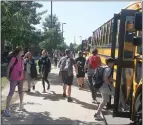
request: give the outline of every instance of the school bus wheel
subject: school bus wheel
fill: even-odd
[[[135,113],[134,117],[135,125],[142,125],[142,93],[139,93],[136,99],[135,106]]]

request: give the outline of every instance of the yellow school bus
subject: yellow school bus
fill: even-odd
[[[103,64],[105,64],[105,59],[110,56],[115,59],[115,65],[113,71],[113,77],[116,81],[114,84],[115,88],[114,105],[113,116],[116,117],[120,117],[129,118],[135,122],[135,125],[141,125],[142,123],[142,37],[141,39],[142,31],[142,7],[141,2],[134,2],[126,7],[125,9],[122,9],[120,13],[116,14],[109,20],[93,32],[92,40],[92,44],[90,50],[94,49],[92,48],[97,48]],[[119,98],[121,92],[124,99],[126,105],[124,109],[121,103],[120,104]]]

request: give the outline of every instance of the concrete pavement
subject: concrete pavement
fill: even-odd
[[[93,116],[98,106],[97,104],[92,104],[91,99],[91,94],[88,89],[80,90],[78,88],[76,84],[76,81],[74,81],[74,85],[72,89],[72,93],[73,101],[72,103],[68,103],[66,99],[62,97],[62,86],[61,81],[58,75],[58,71],[57,69],[53,69],[49,77],[49,79],[51,83],[51,89],[46,91],[48,92],[46,93],[42,93],[43,90],[41,81],[37,82],[35,91],[32,90],[30,93],[24,95],[24,110],[19,112],[18,108],[19,104],[19,100],[17,100],[13,105],[12,103],[11,110],[12,116],[8,118],[4,117],[2,117],[2,125],[6,125],[27,124],[35,125],[50,124],[63,124],[78,125],[82,125],[86,124],[91,125],[105,125],[105,121],[96,121]],[[100,101],[100,98],[97,99]]]

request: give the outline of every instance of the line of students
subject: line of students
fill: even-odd
[[[96,49],[95,48],[92,52],[92,56],[89,57],[85,63],[85,58],[81,55],[83,55],[80,51],[79,56],[76,60],[77,66],[78,66],[77,81],[79,85],[80,88],[83,83],[85,74],[87,72],[89,88],[90,88],[93,101],[93,103],[98,103],[96,99],[96,97],[97,91],[101,93],[102,98],[102,102],[100,103],[96,113],[95,113],[94,117],[97,119],[103,119],[101,115],[101,111],[105,105],[106,106],[107,102],[109,102],[109,98],[111,94],[113,96],[115,93],[115,89],[113,85],[111,84],[116,81],[112,78],[112,71],[114,64],[114,59],[110,57],[109,56],[106,60],[106,64],[102,64],[100,57],[98,55],[98,50]],[[97,81],[94,81],[94,74],[96,73],[97,67],[102,67],[104,68],[102,77],[101,81],[103,81],[103,82],[99,88],[96,88],[95,85]],[[122,92],[120,94],[120,101],[123,106],[124,109],[126,109],[126,106],[125,101],[123,97]],[[84,71],[83,69],[84,67]]]
[[[87,70],[89,85],[92,95],[93,100],[95,101],[96,99],[96,89],[94,88],[93,81],[92,77],[94,73],[96,68],[102,64],[101,61],[100,57],[96,54],[98,54],[98,52],[96,48],[92,53],[93,55],[87,59],[87,62],[85,59],[82,55],[83,55],[82,52],[79,53],[79,57],[74,60],[71,54],[70,50],[66,50],[65,53],[66,55],[62,58],[60,59],[59,63],[60,73],[59,73],[61,77],[64,84],[63,87],[63,97],[67,96],[66,91],[68,85],[68,96],[67,100],[68,102],[72,102],[71,93],[71,87],[73,83],[73,79],[74,75],[73,71],[73,67],[74,65],[76,74],[77,78],[77,81],[79,85],[80,89],[84,85],[84,81],[85,71]],[[11,99],[15,90],[15,88],[18,84],[18,90],[20,98],[20,109],[24,108],[23,107],[23,89],[24,71],[24,66],[28,82],[28,91],[30,91],[31,85],[32,82],[33,84],[33,89],[35,89],[35,85],[32,80],[34,79],[32,78],[36,78],[37,73],[35,73],[36,71],[36,65],[35,61],[32,57],[31,53],[29,52],[25,55],[24,59],[24,61],[22,57],[23,53],[23,49],[19,46],[13,53],[13,57],[12,57],[8,67],[7,73],[7,77],[10,81],[10,91],[8,95],[7,100],[6,108],[4,112],[5,117],[6,116],[10,116],[9,107]],[[103,79],[104,83],[103,84],[99,89],[101,93],[103,101],[101,103],[98,108],[97,113],[95,113],[95,117],[96,117],[101,120],[101,116],[100,114],[103,107],[105,106],[109,99],[109,95],[114,95],[114,88],[111,83],[112,82],[116,81],[112,79],[111,72],[112,68],[114,64],[114,59],[110,58],[109,57],[106,61],[106,67],[107,67],[104,72]],[[42,77],[43,92],[46,92],[45,85],[45,81],[48,84],[47,89],[50,89],[50,84],[48,80],[48,76],[51,70],[51,63],[46,50],[42,50],[42,55],[38,63],[39,67],[39,71]],[[109,88],[110,85],[110,90]]]
[[[23,81],[26,80],[27,80],[28,84],[28,91],[29,93],[32,85],[33,91],[35,88],[35,84],[34,82],[37,77],[37,72],[36,63],[30,52],[27,52],[23,58],[24,52],[22,48],[21,47],[17,47],[13,52],[7,69],[7,78],[10,82],[10,88],[9,93],[7,97],[6,106],[6,110],[5,108],[4,114],[5,116],[10,117],[11,115],[9,110],[11,99],[14,93],[16,86],[18,86],[18,90],[20,99],[20,104],[19,109],[22,110],[23,108]],[[45,83],[46,81],[48,85],[47,89],[50,89],[50,84],[48,80],[48,75],[51,70],[51,62],[47,54],[47,51],[43,49],[41,57],[38,62],[39,67],[39,71],[41,75],[42,78],[43,92],[46,92],[45,87]]]

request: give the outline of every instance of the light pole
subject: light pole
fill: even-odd
[[[63,29],[63,25],[67,23],[62,23],[62,39],[63,37],[63,31],[64,33]]]
[[[51,1],[51,28],[53,25],[53,7],[52,0]]]
[[[80,41],[82,45],[82,36],[78,36],[80,37]]]

